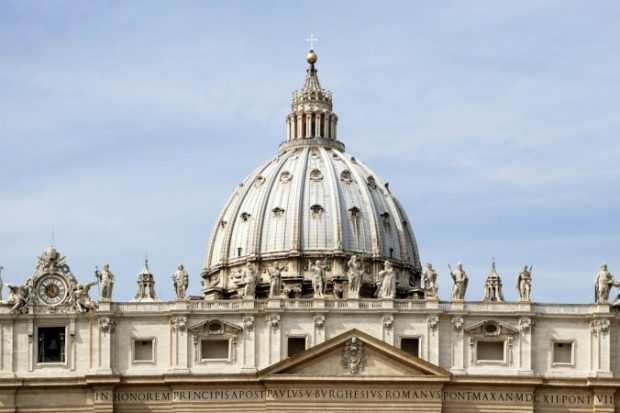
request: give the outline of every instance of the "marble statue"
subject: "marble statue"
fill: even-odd
[[[386,260],[384,264],[384,269],[378,273],[381,278],[382,276],[380,286],[377,294],[377,298],[382,299],[394,298],[396,294],[396,283],[395,272],[390,261]]]
[[[518,276],[516,288],[517,288],[519,295],[519,301],[530,301],[531,287],[531,273],[532,267],[528,268],[526,264],[522,268]]]
[[[449,266],[452,279],[453,279],[453,284],[451,298],[453,300],[462,300],[464,299],[468,284],[468,277],[463,269],[462,264],[458,263],[456,268],[453,272],[450,266]]]
[[[243,299],[255,299],[256,291],[256,271],[251,263],[248,261],[246,265],[242,271],[242,279],[244,283],[243,292]]]
[[[321,260],[316,260],[314,265],[309,266],[312,273],[312,285],[314,293],[314,298],[322,298],[323,296],[325,284],[325,271],[327,267],[325,263],[320,261]]]
[[[78,283],[73,291],[73,298],[72,303],[75,309],[80,313],[84,313],[98,308],[97,304],[90,299],[89,292],[90,288],[99,283],[95,280],[94,282],[83,284]]]
[[[181,300],[185,299],[185,297],[189,282],[189,277],[188,273],[184,270],[184,266],[182,264],[178,264],[176,272],[172,275],[173,286],[177,299],[177,300]]]
[[[268,267],[267,269],[269,277],[269,287],[270,285],[269,294],[269,298],[275,298],[281,296],[281,277],[282,271],[286,270],[286,265],[277,263]]]
[[[359,298],[359,294],[363,277],[364,270],[363,265],[360,261],[356,255],[352,255],[350,259],[347,264],[348,267],[347,276],[349,284],[349,298]]]
[[[438,287],[437,286],[437,273],[433,268],[431,263],[427,263],[425,268],[422,274],[422,281],[425,293],[425,298],[437,298]]]
[[[12,314],[22,314],[27,312],[27,306],[32,303],[34,298],[34,294],[31,288],[27,284],[19,286],[15,286],[11,284],[8,284],[9,291],[9,295],[7,303],[12,305],[10,312]]]
[[[111,300],[112,296],[112,292],[115,281],[114,275],[109,269],[109,264],[105,263],[102,271],[98,271],[97,267],[95,270],[95,275],[98,281],[99,285],[99,300]]]
[[[612,274],[609,272],[606,264],[602,264],[599,271],[596,275],[594,283],[595,289],[595,303],[608,303],[610,290],[612,285],[614,282]]]

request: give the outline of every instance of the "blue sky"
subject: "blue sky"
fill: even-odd
[[[308,34],[316,34],[319,74],[323,87],[333,91],[341,138],[350,153],[363,160],[383,178],[403,204],[413,224],[423,262],[431,261],[440,272],[440,297],[448,299],[450,282],[446,265],[462,261],[471,279],[467,299],[479,300],[492,257],[496,258],[507,300],[516,298],[515,277],[521,264],[534,265],[533,300],[543,302],[592,302],[594,275],[603,260],[620,278],[620,113],[620,3],[611,1],[443,1],[364,2],[216,1],[0,1],[0,257],[5,283],[23,283],[35,268],[36,256],[50,244],[53,227],[56,244],[80,281],[91,280],[94,267],[108,261],[117,277],[115,300],[129,300],[134,294],[136,277],[147,251],[160,297],[173,297],[170,277],[179,261],[190,271],[190,294],[199,294],[199,274],[212,225],[233,188],[259,163],[274,155],[285,134],[284,120],[289,108],[290,93],[303,85]]]

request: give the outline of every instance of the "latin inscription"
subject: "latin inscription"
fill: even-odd
[[[614,405],[614,395],[597,395],[566,393],[501,392],[485,391],[446,391],[403,389],[396,388],[386,389],[367,388],[349,389],[319,388],[289,388],[287,389],[248,390],[183,390],[161,391],[139,391],[123,392],[99,391],[95,392],[95,401],[101,403],[111,402],[116,403],[174,402],[227,401],[287,400],[338,400],[349,401],[353,400],[422,401],[465,402],[517,403],[553,405],[580,405],[591,406],[593,402],[604,405]]]

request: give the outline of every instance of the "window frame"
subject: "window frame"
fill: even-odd
[[[418,358],[422,358],[423,348],[423,337],[420,335],[412,335],[402,334],[404,335],[399,335],[398,338],[399,350],[400,350],[410,355]],[[408,353],[404,350],[402,348],[402,340],[405,339],[417,339],[418,341],[418,355],[413,355]]]
[[[60,367],[65,368],[69,368],[69,343],[70,339],[69,334],[69,325],[65,323],[46,323],[41,325],[36,325],[34,328],[34,358],[35,362],[34,364],[35,368]],[[39,362],[39,330],[43,328],[64,328],[64,361],[54,362]]]
[[[223,362],[228,363],[232,361],[233,343],[232,337],[227,335],[221,336],[214,336],[200,337],[198,349],[199,353],[198,358],[198,362],[201,364],[208,364],[212,363]],[[203,358],[203,343],[206,341],[226,341],[228,345],[228,353],[227,358]]]
[[[294,338],[300,338],[304,339],[304,348],[303,352],[309,349],[309,336],[306,334],[286,334],[286,338],[285,343],[286,343],[285,350],[286,358],[289,358],[294,356],[295,355],[289,356],[289,339]],[[299,354],[301,353],[296,353]]]
[[[553,337],[550,344],[550,368],[576,368],[576,350],[577,340],[573,338],[569,338]],[[571,344],[571,360],[569,363],[563,362],[555,362],[555,344]]]
[[[474,360],[476,365],[487,365],[504,366],[508,366],[508,345],[506,337],[498,337],[494,338],[490,337],[479,337],[475,339],[474,352]],[[481,342],[502,343],[502,360],[480,360],[478,352],[478,344]]]
[[[131,355],[131,359],[132,365],[157,365],[157,337],[140,337],[132,336]],[[152,341],[152,356],[150,360],[136,360],[136,343],[141,341]]]

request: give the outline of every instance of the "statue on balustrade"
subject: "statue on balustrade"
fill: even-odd
[[[599,271],[596,275],[594,283],[595,289],[595,303],[608,303],[610,290],[614,282],[613,276],[608,270],[607,264],[602,264]]]
[[[95,275],[98,281],[99,285],[99,300],[101,301],[105,300],[109,301],[112,297],[112,292],[115,281],[114,275],[109,269],[109,264],[105,263],[101,272],[96,267],[95,271]]]
[[[267,267],[267,271],[269,275],[270,288],[269,291],[269,298],[276,298],[281,296],[281,275],[284,270],[286,270],[287,266],[281,263],[276,263]]]
[[[392,266],[391,262],[386,260],[384,264],[384,269],[378,273],[381,278],[381,283],[377,294],[377,298],[382,299],[387,299],[394,298],[396,293],[396,283],[395,272]]]
[[[352,255],[350,259],[347,264],[348,268],[347,275],[349,288],[349,292],[348,297],[356,299],[359,298],[359,294],[361,286],[363,279],[363,275],[365,271],[364,264],[360,261],[356,255]]]
[[[436,299],[438,291],[437,282],[437,273],[433,268],[431,263],[427,263],[422,275],[422,281],[425,293],[425,298]]]
[[[91,299],[89,295],[90,288],[99,283],[95,280],[94,282],[83,284],[78,283],[75,287],[73,291],[72,303],[75,309],[80,313],[85,313],[98,308],[97,304],[93,301]]]
[[[519,301],[529,301],[531,300],[530,296],[531,292],[531,276],[532,266],[528,269],[527,265],[522,267],[522,268],[518,276],[516,288],[517,288],[519,295]]]
[[[184,266],[180,263],[172,277],[173,285],[174,290],[177,298],[177,300],[184,300],[185,298],[189,282],[189,274],[184,270]]]
[[[325,280],[325,272],[328,267],[327,266],[325,260],[322,263],[321,260],[316,260],[314,264],[309,267],[312,272],[312,283],[314,294],[314,298],[321,298],[324,296]]]
[[[243,291],[243,299],[255,299],[256,293],[256,286],[257,278],[256,271],[253,265],[248,261],[246,265],[242,271],[242,280],[244,284]]]
[[[452,279],[453,279],[453,284],[451,298],[453,300],[464,300],[464,299],[468,284],[468,277],[463,268],[462,263],[457,263],[456,270],[452,271],[452,268],[449,266]]]

